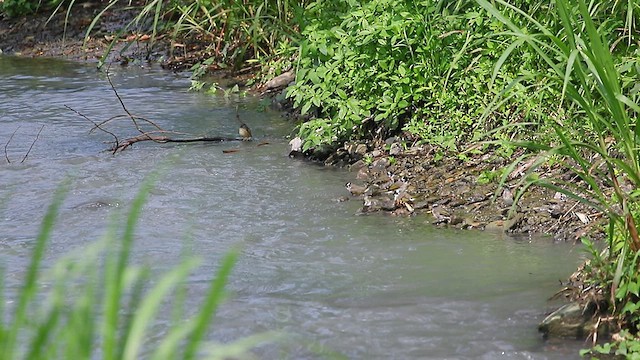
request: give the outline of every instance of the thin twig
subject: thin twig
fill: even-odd
[[[146,132],[141,129],[139,123],[138,125],[138,120],[142,120],[147,123],[151,125],[157,129],[163,131],[163,129],[152,121],[140,116],[135,115],[130,112],[126,107],[122,99],[118,93],[110,77],[109,72],[109,67],[106,72],[106,76],[111,88],[118,100],[121,106],[125,112],[132,121],[139,132],[144,134]],[[125,116],[126,115],[117,115],[99,124],[102,125],[114,119]]]
[[[19,129],[20,129],[21,125],[19,125],[11,135],[4,147],[4,151],[5,157],[8,163],[11,163],[10,158],[9,160],[7,149],[12,139]]]
[[[96,128],[99,128],[99,127],[104,125],[113,120],[124,117],[128,117],[129,118],[130,116],[126,114],[122,114],[118,115],[115,115],[108,119],[96,124]],[[152,121],[140,116],[134,115],[133,115],[135,119],[142,120],[146,122],[156,128],[157,130],[162,131],[166,131]],[[95,128],[94,128],[90,130],[90,134],[91,133]],[[140,130],[139,127],[138,130]]]
[[[598,329],[600,325],[602,319],[603,318],[599,317],[598,318],[595,325],[594,325],[592,341],[592,346],[595,346],[597,343],[598,333]]]
[[[42,131],[45,125],[42,125],[35,138],[28,150],[27,152],[24,156],[20,163],[23,163],[27,158],[38,139],[40,134]]]
[[[92,128],[90,132],[97,128],[98,129],[110,135],[114,138],[115,146],[117,148],[119,144],[119,140],[117,136],[113,133],[101,127],[101,125],[96,123],[92,120],[83,114],[65,104],[64,106],[68,109],[74,112],[88,121],[94,124],[94,128]]]
[[[551,225],[549,228],[545,230],[545,233],[550,233],[554,228],[558,227],[561,223],[567,216],[570,213],[581,203],[577,202],[571,207],[571,208],[559,217],[555,224]]]
[[[110,77],[109,72],[110,68],[108,68],[106,72],[106,76],[109,83],[112,89],[122,108],[132,121],[139,132],[144,134],[144,132],[140,127],[137,121],[136,122],[136,117],[129,112],[125,105],[123,101],[116,90]]]

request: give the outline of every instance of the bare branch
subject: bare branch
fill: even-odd
[[[106,76],[111,88],[113,91],[121,106],[125,112],[127,114],[134,124],[134,125],[139,132],[143,134],[145,133],[140,127],[140,126],[137,121],[139,118],[130,113],[128,109],[126,107],[122,99],[115,88],[109,74],[109,67],[106,72]],[[156,125],[152,123],[151,121],[151,124]],[[159,129],[159,127],[155,126]]]
[[[207,137],[195,136],[185,133],[164,130],[154,122],[143,117],[132,114],[126,107],[123,100],[117,91],[109,75],[109,69],[107,69],[106,76],[110,86],[122,108],[126,114],[115,115],[104,121],[97,123],[90,119],[86,116],[66,105],[64,106],[95,125],[89,132],[90,133],[98,129],[111,135],[115,140],[110,150],[114,154],[122,151],[134,144],[138,142],[151,141],[158,143],[166,143],[171,142],[176,143],[199,142],[214,142],[243,141],[247,140],[247,137],[240,138],[222,137]],[[103,126],[110,122],[122,118],[127,118],[132,121],[136,129],[140,134],[136,136],[120,141],[115,134],[105,129]],[[150,125],[156,130],[150,131],[145,131],[140,125],[141,121]],[[245,127],[247,126],[240,119],[236,106],[236,120]],[[167,134],[180,135],[184,138],[171,138]],[[258,146],[265,145],[260,143]]]
[[[121,114],[119,115],[115,115],[108,119],[97,124],[96,123],[96,128],[99,128],[99,127],[104,125],[111,121],[116,119],[125,117],[126,118],[130,118],[131,114]],[[151,125],[160,131],[166,131],[163,129],[158,125],[152,121],[145,118],[141,116],[133,115],[134,119],[139,120],[141,120]],[[145,132],[140,129],[136,123],[136,128],[143,133]],[[90,134],[91,133],[95,128],[94,128],[90,130]]]
[[[24,163],[24,162],[27,158],[36,142],[37,142],[38,138],[45,126],[46,125],[42,125],[35,138],[28,150],[26,154],[24,156],[20,163]]]
[[[14,136],[20,128],[21,126],[20,124],[11,135],[8,140],[4,147],[4,151],[5,157],[8,163],[11,163],[10,158],[9,160],[7,149],[10,143]]]
[[[97,128],[98,129],[110,135],[114,138],[115,146],[117,147],[119,143],[119,140],[117,136],[113,133],[101,127],[101,125],[96,123],[83,114],[65,104],[64,106],[68,109],[74,112],[88,121],[94,124],[94,128],[91,129],[90,132]]]
[[[243,140],[238,138],[220,137],[204,137],[184,138],[180,139],[172,138],[162,135],[155,135],[152,133],[143,133],[139,135],[131,138],[123,140],[119,145],[115,146],[110,149],[114,154],[120,152],[124,150],[128,147],[138,142],[147,141],[153,141],[159,143],[178,143],[201,142],[216,142],[239,141]]]

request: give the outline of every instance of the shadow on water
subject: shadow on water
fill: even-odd
[[[11,159],[20,159],[31,144],[39,127],[45,127],[25,163],[0,161],[0,258],[9,271],[7,284],[15,284],[25,264],[41,218],[55,188],[67,174],[73,174],[73,184],[52,239],[48,260],[98,239],[112,214],[127,209],[143,178],[162,164],[170,164],[151,194],[137,231],[135,258],[162,272],[178,262],[185,249],[204,257],[207,264],[189,279],[194,302],[198,301],[221,256],[233,246],[242,245],[243,254],[228,286],[235,293],[220,311],[212,337],[224,342],[265,330],[282,329],[294,339],[281,346],[260,348],[263,357],[313,358],[323,350],[340,352],[351,358],[381,359],[398,358],[429,359],[456,358],[561,359],[576,358],[580,343],[544,343],[535,328],[550,305],[545,300],[558,289],[558,280],[566,278],[578,263],[578,251],[567,244],[555,245],[548,238],[512,239],[497,234],[432,228],[422,216],[406,219],[381,216],[355,216],[357,200],[341,203],[334,200],[346,194],[343,184],[352,179],[352,174],[288,159],[286,137],[292,127],[257,99],[250,97],[216,97],[188,91],[188,76],[149,69],[112,69],[114,83],[131,112],[152,119],[167,129],[203,135],[236,137],[235,105],[257,139],[269,141],[267,146],[256,147],[256,142],[181,145],[139,144],[115,157],[105,151],[110,137],[102,133],[87,133],[92,125],[63,107],[69,106],[98,121],[123,113],[103,75],[90,66],[56,61],[0,57],[0,144],[4,145],[15,132],[6,154]],[[130,123],[121,120],[112,127],[121,134],[136,135]],[[222,152],[228,149],[240,150],[229,155]]]

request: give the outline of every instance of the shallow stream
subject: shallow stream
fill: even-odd
[[[347,193],[343,185],[355,175],[343,170],[326,168],[287,158],[287,136],[292,126],[258,99],[236,95],[215,97],[201,92],[189,92],[187,75],[142,68],[111,68],[113,82],[130,112],[152,120],[165,129],[202,135],[235,137],[236,133],[235,107],[258,141],[184,145],[141,143],[115,156],[106,151],[110,135],[97,131],[89,132],[93,125],[64,106],[71,107],[94,121],[103,121],[123,112],[104,75],[88,65],[51,60],[32,60],[0,56],[0,261],[7,270],[7,286],[16,286],[26,265],[43,214],[59,182],[71,175],[71,190],[64,203],[47,254],[47,263],[71,250],[85,246],[100,238],[114,212],[125,212],[144,178],[158,168],[164,169],[147,203],[137,229],[135,262],[148,262],[158,273],[178,263],[185,248],[203,257],[206,263],[189,279],[197,302],[222,257],[230,248],[241,245],[242,253],[228,286],[234,295],[221,307],[211,336],[221,342],[268,330],[283,330],[290,341],[257,349],[258,358],[322,358],[322,354],[340,354],[353,359],[565,359],[578,358],[579,342],[545,343],[536,331],[536,325],[552,307],[546,300],[579,263],[580,249],[545,238],[514,239],[495,233],[441,229],[430,226],[425,217],[397,218],[380,215],[355,216],[359,201],[336,202]],[[116,118],[109,129],[123,136],[137,135],[130,121]]]

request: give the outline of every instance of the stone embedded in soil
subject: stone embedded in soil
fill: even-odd
[[[597,331],[599,338],[609,338],[610,334],[610,329],[607,322],[599,322],[598,318],[595,314],[596,307],[591,305],[584,307],[577,303],[570,303],[561,307],[549,315],[539,324],[538,329],[545,338],[555,338],[583,340]]]
[[[395,142],[391,144],[389,151],[389,155],[394,156],[400,155],[403,151],[403,147],[402,146],[400,143]]]

